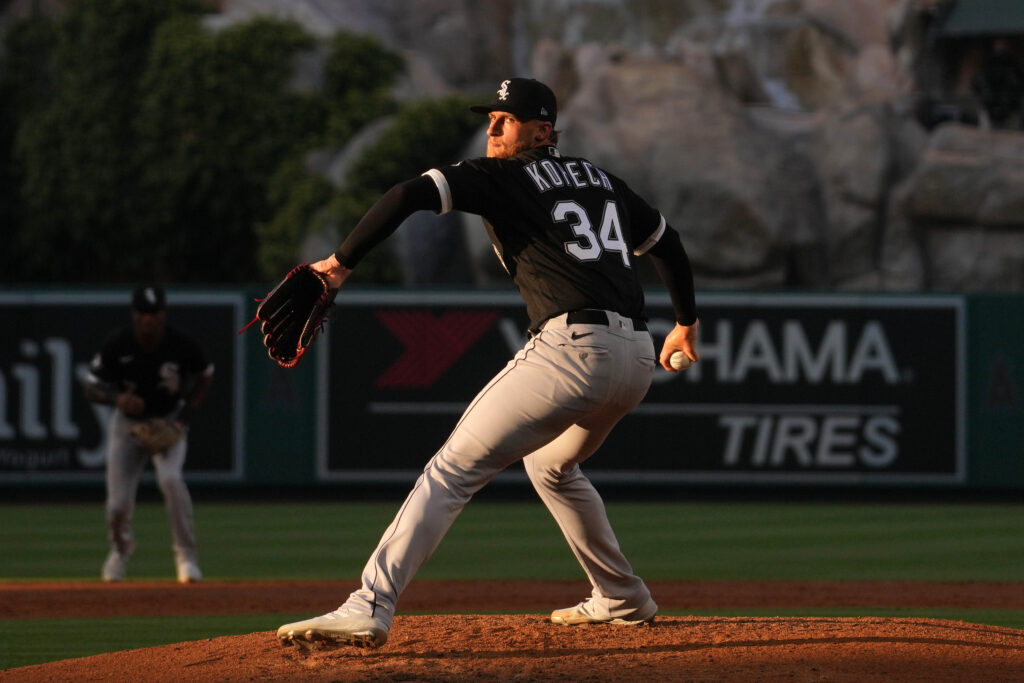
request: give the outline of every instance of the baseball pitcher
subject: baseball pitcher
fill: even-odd
[[[316,618],[281,626],[277,634],[285,645],[317,643],[380,646],[386,641],[401,594],[471,497],[500,471],[520,461],[590,581],[592,593],[577,605],[552,612],[553,623],[639,625],[653,621],[658,608],[649,590],[621,552],[600,497],[579,466],[597,450],[616,423],[644,399],[657,364],[676,372],[669,358],[678,351],[695,363],[698,323],[691,266],[678,234],[660,213],[615,176],[586,159],[563,155],[557,147],[556,99],[549,87],[533,79],[514,78],[502,81],[492,103],[471,108],[489,117],[487,156],[436,168],[392,188],[373,205],[332,256],[311,265],[329,288],[338,288],[369,250],[386,238],[413,212],[426,209],[441,214],[455,210],[481,215],[498,258],[522,295],[530,321],[528,342],[470,403],[448,439],[432,457],[364,567],[361,584],[337,610]],[[644,296],[635,265],[639,257],[651,258],[671,297],[677,323],[657,353],[646,325]]]

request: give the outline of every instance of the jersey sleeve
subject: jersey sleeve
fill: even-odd
[[[631,219],[631,226],[633,243],[632,247],[634,255],[639,256],[646,254],[651,248],[659,242],[665,233],[667,226],[666,220],[659,211],[651,206],[619,178],[613,179],[619,187],[621,195]]]
[[[116,371],[118,365],[116,361],[117,351],[116,336],[110,336],[104,343],[100,349],[91,359],[86,379],[87,383],[117,384],[122,379]]]
[[[622,182],[622,194],[631,216],[634,244],[634,255],[646,255],[650,257],[660,278],[668,290],[677,322],[682,325],[692,325],[698,315],[696,306],[692,267],[678,234],[667,222],[663,215]]]
[[[116,397],[123,389],[122,375],[116,370],[120,367],[117,361],[117,337],[112,334],[90,360],[87,371],[82,378],[82,385],[87,399],[93,402],[105,404],[111,404],[116,401]]]
[[[441,201],[441,208],[437,213],[442,214],[455,210],[478,215],[482,215],[501,203],[500,198],[494,196],[495,188],[506,170],[499,159],[478,158],[430,170],[423,174],[434,182]]]

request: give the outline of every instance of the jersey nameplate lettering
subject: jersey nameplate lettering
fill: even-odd
[[[543,193],[551,190],[571,187],[579,189],[590,187],[596,187],[612,192],[612,185],[610,180],[604,172],[586,160],[570,160],[565,162],[548,159],[543,159],[528,164],[523,167],[527,174],[538,190]]]

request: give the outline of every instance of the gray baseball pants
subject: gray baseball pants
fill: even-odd
[[[645,604],[651,593],[623,555],[608,520],[602,499],[578,466],[598,449],[614,425],[641,402],[650,386],[657,361],[650,333],[633,329],[631,320],[609,312],[610,325],[566,324],[565,315],[551,319],[476,396],[441,449],[431,459],[363,569],[362,587],[351,594],[344,606],[354,612],[373,615],[390,626],[400,594],[435,549],[468,500],[499,472],[521,459],[529,479],[561,529],[571,549],[591,582],[594,610],[613,618],[624,616]]]
[[[187,435],[166,453],[150,456],[129,432],[137,421],[126,416],[120,410],[114,409],[110,421],[106,474],[107,495],[106,509],[109,538],[112,548],[127,557],[135,548],[132,521],[139,481],[147,462],[152,459],[158,485],[164,500],[170,524],[175,557],[196,561],[196,549],[192,502],[183,477],[183,471],[187,450]]]

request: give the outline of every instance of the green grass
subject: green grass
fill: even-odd
[[[1024,581],[1024,545],[1018,541],[1024,528],[1024,505],[856,504],[747,504],[648,505],[641,514],[611,505],[609,513],[624,548],[646,578],[690,578],[812,580],[1015,581]],[[651,519],[675,521],[651,525]]]
[[[1024,582],[1024,504],[731,503],[612,503],[607,508],[621,544],[639,575],[651,579],[975,581]],[[203,573],[213,580],[290,579],[357,580],[364,563],[401,502],[384,503],[237,504],[197,503],[196,516]],[[538,502],[517,503],[478,502],[469,504],[417,578],[439,579],[583,579],[583,575],[548,513]],[[309,614],[145,618],[0,620],[0,669],[104,652],[274,629],[283,622]],[[51,580],[96,580],[106,551],[102,503],[54,505],[0,505],[0,581]],[[717,610],[694,613],[724,616],[920,616],[1024,628],[1024,612],[1014,610],[838,608],[790,611]],[[173,576],[170,534],[162,504],[142,503],[137,510],[135,524],[138,548],[128,568],[132,579],[167,579]]]
[[[0,669],[17,667],[110,652],[150,647],[208,638],[273,630],[278,624],[275,615],[249,615],[226,615],[162,617],[129,617],[56,619],[0,620]]]

